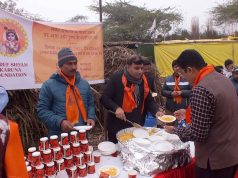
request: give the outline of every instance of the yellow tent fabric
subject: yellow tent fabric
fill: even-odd
[[[224,65],[224,61],[227,59],[233,59],[235,64],[238,62],[238,43],[236,42],[216,42],[214,43],[196,43],[174,44],[159,44],[154,46],[154,53],[155,57],[156,65],[162,77],[165,77],[172,74],[173,73],[171,64],[173,60],[177,58],[181,53],[183,51],[186,49],[194,49],[198,51],[203,57],[208,64],[219,65]]]

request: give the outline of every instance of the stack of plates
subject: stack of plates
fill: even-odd
[[[99,151],[104,155],[110,155],[116,152],[117,151],[116,146],[113,142],[105,141],[103,142],[101,142],[98,146]]]

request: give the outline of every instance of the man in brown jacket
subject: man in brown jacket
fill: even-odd
[[[184,50],[177,60],[180,75],[189,81],[189,82],[193,87],[190,97],[190,105],[187,110],[179,110],[174,114],[179,118],[185,117],[188,124],[186,128],[178,128],[170,126],[165,126],[165,130],[170,133],[174,133],[178,135],[182,141],[194,141],[195,145],[196,169],[196,178],[233,178],[238,164],[238,108],[237,110],[238,102],[236,92],[231,82],[224,76],[216,72],[212,65],[207,65],[201,55],[196,50]]]

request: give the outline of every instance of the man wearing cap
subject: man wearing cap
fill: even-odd
[[[232,71],[232,75],[231,79],[230,79],[234,86],[236,90],[237,96],[238,94],[238,68],[236,68]]]
[[[3,109],[7,106],[9,99],[8,100],[8,95],[6,91],[3,87],[0,86],[0,176],[1,178],[5,177],[12,178],[19,178],[28,177],[27,171],[24,158],[24,153],[20,136],[19,134],[18,125],[12,121],[8,120],[2,113]]]
[[[79,72],[77,70],[77,58],[71,50],[70,48],[62,48],[58,53],[58,62],[59,70],[52,75],[48,80],[44,82],[41,88],[37,108],[38,118],[45,124],[48,129],[50,135],[58,135],[62,132],[68,132],[72,130],[74,126],[83,125],[87,124],[88,125],[95,126],[95,114],[94,101],[90,87],[89,83],[81,77]]]

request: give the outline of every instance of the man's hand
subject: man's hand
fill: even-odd
[[[169,133],[173,133],[172,132],[175,127],[173,126],[164,126],[164,130]]]
[[[174,115],[178,121],[179,120],[185,119],[186,115],[186,110],[184,109],[180,109],[174,112]]]
[[[125,120],[126,121],[125,113],[124,112],[122,108],[120,107],[119,106],[116,110],[115,114],[117,118],[122,119],[120,120]]]
[[[87,121],[87,125],[94,127],[95,125],[95,121],[92,119],[88,119]]]
[[[68,132],[73,130],[74,129],[73,126],[70,121],[69,121],[65,119],[65,121],[64,119],[61,123],[61,130],[64,132]]]

